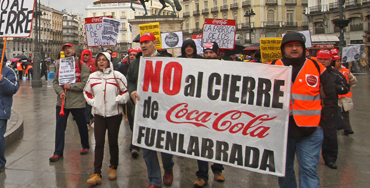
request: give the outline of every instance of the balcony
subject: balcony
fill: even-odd
[[[296,0],[285,0],[285,5],[297,5],[297,4]]]
[[[190,16],[190,12],[188,11],[187,11],[183,13],[183,17],[189,17]]]
[[[325,28],[323,27],[319,27],[315,28],[315,34],[325,34]]]
[[[363,24],[354,24],[352,25],[351,23],[350,28],[350,30],[353,31],[363,31]]]
[[[307,6],[308,4],[308,0],[302,0],[302,5],[303,5]]]
[[[298,26],[297,22],[285,22],[284,26],[286,27],[290,27],[290,28],[294,27],[298,27]]]
[[[222,5],[224,6],[220,6],[220,11],[228,11],[228,5]]]
[[[281,27],[282,27],[282,22],[278,21],[268,21],[266,22],[262,22],[262,26],[265,27],[273,28],[278,27],[276,28]]]
[[[236,9],[240,8],[238,6],[238,3],[232,3],[234,4],[230,4],[230,10]]]
[[[124,16],[120,16],[120,19],[126,19],[128,17]]]
[[[317,6],[313,6],[309,7],[310,13],[314,13],[321,12],[321,6],[319,5]]]
[[[244,1],[242,2],[242,6],[243,8],[248,7],[252,6],[251,5],[251,1],[249,0]]]
[[[346,0],[345,3],[345,7],[347,8],[352,7],[358,5],[362,4],[361,3],[360,0]]]
[[[200,14],[200,10],[197,10],[193,11],[193,16],[199,16]]]
[[[208,8],[204,8],[202,11],[202,15],[209,14],[209,9]]]
[[[270,5],[273,6],[277,5],[277,0],[266,0],[266,5]]]
[[[217,13],[218,11],[218,7],[216,6],[212,8],[211,9],[211,13]]]
[[[78,27],[79,26],[69,25],[63,25],[63,29],[77,29]]]
[[[329,11],[335,10],[338,9],[338,5],[339,7],[338,2],[333,2],[335,3],[329,3]]]

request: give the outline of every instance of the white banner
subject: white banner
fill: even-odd
[[[149,58],[141,58],[137,90],[141,100],[136,104],[133,137],[133,144],[145,148],[190,158],[218,163],[261,173],[284,176],[285,172],[285,166],[289,108],[291,71],[291,67],[228,61],[200,59],[174,58],[153,57]]]
[[[117,41],[120,29],[121,29],[122,21],[110,18],[104,17],[103,20],[102,25],[103,23],[102,38],[102,45],[105,46],[115,46]]]
[[[1,5],[0,28],[0,37],[29,37],[31,33],[32,28],[33,12],[35,1],[33,0],[26,0],[28,1],[22,0],[23,1],[15,0],[1,0],[0,5]]]
[[[192,35],[192,40],[195,42],[197,50],[197,54],[203,54],[203,50],[202,37],[203,37],[202,34],[197,34],[199,35]]]
[[[76,82],[75,69],[75,61],[74,57],[67,57],[59,60],[59,78],[58,76],[59,85],[63,85],[67,83],[69,83],[71,84]]]
[[[299,33],[303,34],[305,42],[305,44],[306,48],[310,48],[312,47],[312,43],[310,31],[309,30],[306,30],[302,31],[296,31]],[[285,34],[282,34],[282,37],[284,37],[284,35],[287,33],[283,33]]]
[[[235,42],[236,26],[236,22],[235,20],[219,19],[210,19],[206,18],[203,27],[203,38],[202,40],[203,44],[202,46],[210,42],[216,42],[218,45],[220,49],[230,49],[230,50],[234,49]]]
[[[356,60],[360,60],[360,49],[361,49],[360,45],[354,45],[356,46],[344,47],[342,50],[342,62],[351,62]]]
[[[180,32],[164,33],[161,34],[162,44],[162,49],[177,48],[181,48],[183,43],[183,34],[181,30]]]

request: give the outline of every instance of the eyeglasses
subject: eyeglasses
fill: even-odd
[[[85,54],[82,56],[89,56],[89,54]]]

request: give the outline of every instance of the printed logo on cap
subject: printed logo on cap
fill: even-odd
[[[210,42],[205,45],[204,46],[205,49],[213,49],[213,43]]]
[[[151,36],[151,33],[145,33],[143,34],[141,35],[143,36]]]
[[[318,83],[318,76],[309,74],[304,75],[306,76],[306,82],[308,86],[312,87],[316,87]]]
[[[173,47],[177,46],[177,45],[179,42],[179,36],[175,33],[169,33],[165,38],[165,44],[169,47]]]

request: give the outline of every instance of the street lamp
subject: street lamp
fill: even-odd
[[[35,1],[35,10],[34,14],[35,20],[35,38],[34,42],[35,42],[33,65],[34,69],[34,77],[32,81],[32,87],[42,87],[42,83],[40,77],[40,62],[41,60],[39,48],[40,40],[39,42],[40,34],[40,18],[42,14],[40,9],[41,7],[40,0],[38,1],[40,2]]]
[[[244,17],[248,17],[249,19],[249,39],[250,39],[249,43],[252,44],[251,35],[252,30],[251,27],[251,22],[250,17],[254,15],[256,15],[254,11],[252,10],[254,9],[249,9],[251,10],[247,10],[244,16]]]

